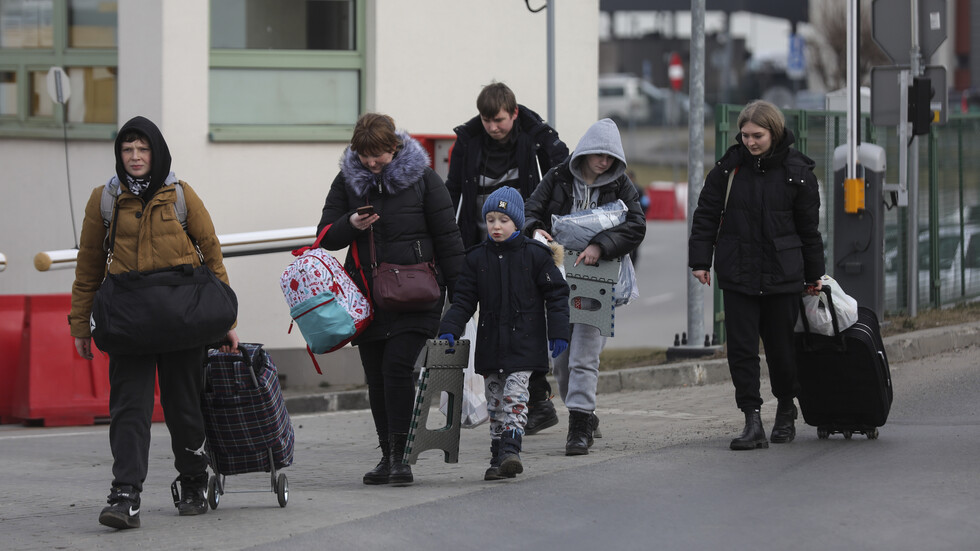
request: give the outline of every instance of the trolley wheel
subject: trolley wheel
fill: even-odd
[[[817,431],[818,439],[828,439],[830,434],[828,430],[825,428],[818,428]]]
[[[208,503],[212,511],[218,507],[220,499],[220,492],[217,475],[213,475],[209,478],[207,492],[208,490]]]
[[[288,500],[288,481],[285,474],[279,474],[276,485],[276,490],[278,501],[280,507],[286,507]]]
[[[868,439],[871,440],[878,439],[879,433],[877,428],[873,428],[865,433]]]
[[[848,430],[844,430],[842,433],[845,439],[849,439],[848,440],[852,438],[852,431]]]

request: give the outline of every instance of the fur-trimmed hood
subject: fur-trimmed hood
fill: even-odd
[[[422,178],[425,170],[429,165],[429,156],[420,143],[404,132],[397,132],[401,145],[396,152],[392,161],[383,170],[380,174],[376,175],[362,165],[356,152],[349,146],[341,157],[340,168],[345,180],[348,191],[358,198],[366,197],[371,186],[376,185],[382,186],[385,193],[394,194],[409,187]]]

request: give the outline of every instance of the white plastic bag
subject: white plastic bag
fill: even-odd
[[[484,377],[475,372],[475,347],[477,328],[475,321],[471,318],[467,323],[464,332],[459,338],[470,340],[469,355],[467,366],[464,370],[463,394],[461,416],[461,428],[473,428],[489,420],[485,390]],[[448,410],[448,397],[446,393],[442,393],[440,400],[440,411],[445,415]]]
[[[835,336],[833,324],[826,293],[822,292],[817,296],[805,295],[802,299],[805,314],[809,323],[811,333],[829,336]],[[822,286],[831,288],[831,301],[837,314],[839,331],[843,331],[855,323],[858,317],[857,309],[858,305],[856,300],[845,293],[837,281],[828,275],[824,275],[821,278]],[[795,332],[805,332],[802,321],[798,317],[795,328]]]
[[[619,280],[616,286],[614,298],[614,306],[618,307],[626,305],[639,298],[639,291],[634,268],[630,255],[623,255],[621,262],[619,276]]]

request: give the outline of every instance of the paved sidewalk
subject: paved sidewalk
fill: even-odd
[[[655,390],[671,388],[696,386],[731,381],[726,358],[678,362],[663,365],[599,372],[598,393],[604,395],[616,392]],[[960,325],[916,331],[884,338],[886,353],[890,363],[900,363],[934,355],[949,350],[980,344],[980,321]],[[285,392],[288,411],[293,414],[364,409],[370,408],[366,389],[333,392],[311,393],[302,390]],[[762,373],[767,376],[764,364]]]

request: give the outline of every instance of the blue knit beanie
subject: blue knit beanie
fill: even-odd
[[[512,187],[504,186],[491,193],[486,200],[482,210],[482,214],[485,220],[487,212],[500,212],[508,216],[515,224],[518,231],[522,231],[525,222],[524,207],[524,202],[520,193]]]

